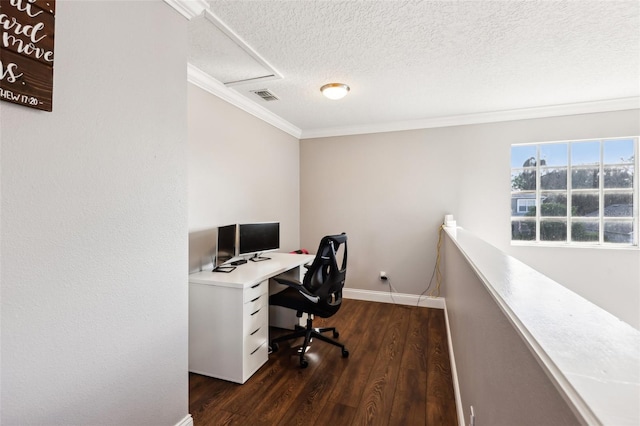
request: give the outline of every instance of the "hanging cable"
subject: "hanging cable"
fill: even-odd
[[[394,297],[393,299],[392,288],[397,294],[397,290],[392,286],[390,278],[386,277],[385,281],[388,283],[389,287],[389,293],[393,304],[396,304]]]
[[[427,287],[419,296],[416,306],[419,306],[420,301],[422,296],[429,291],[432,286],[435,277],[436,279],[436,288],[427,294],[428,297],[439,297],[442,278],[440,270],[441,249],[442,237],[444,226],[445,225],[441,224],[438,230],[438,237],[436,258],[434,267],[429,283]]]

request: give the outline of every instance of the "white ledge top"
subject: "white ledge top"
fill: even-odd
[[[461,228],[445,228],[446,232],[467,260],[494,299],[526,343],[556,387],[574,411],[586,424],[619,425],[640,425],[640,331],[528,266]]]

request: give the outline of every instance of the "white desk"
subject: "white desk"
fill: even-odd
[[[258,262],[249,262],[239,266],[230,273],[203,271],[189,275],[189,371],[242,384],[268,360],[268,332],[269,320],[268,311],[269,279],[280,274],[292,274],[296,279],[300,277],[299,267],[312,261],[315,256],[283,253],[268,253],[269,260]]]

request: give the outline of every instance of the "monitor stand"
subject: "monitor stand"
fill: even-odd
[[[262,257],[257,255],[249,259],[252,260],[250,261],[256,262],[268,260],[272,259],[268,257]]]

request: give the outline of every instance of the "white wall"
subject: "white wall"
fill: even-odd
[[[468,126],[466,134],[453,143],[455,149],[466,152],[460,159],[460,167],[466,170],[478,168],[479,174],[464,174],[460,187],[460,206],[458,214],[458,223],[507,253],[526,263],[637,328],[640,326],[640,249],[628,249],[523,247],[510,245],[510,227],[504,225],[509,224],[510,212],[510,144],[517,143],[640,135],[640,110],[625,111],[498,123],[479,126]]]
[[[187,335],[188,301],[186,269],[187,261],[186,20],[163,2],[57,1],[53,113],[48,113],[0,102],[1,146],[1,283],[2,287],[1,424],[175,425],[188,415]]]
[[[438,227],[445,214],[456,210],[458,199],[456,191],[458,179],[451,166],[454,157],[446,144],[439,142],[448,134],[446,129],[432,129],[432,140],[427,140],[423,130],[305,140],[301,141],[301,245],[314,252],[323,235],[344,232],[348,234],[349,258],[346,288],[384,291],[389,288],[378,279],[379,270],[386,271],[394,287],[401,293],[419,294],[426,289],[434,266]]]
[[[299,248],[299,144],[296,138],[233,106],[197,86],[188,84],[188,118],[189,152],[188,156],[189,208],[189,230],[193,231],[232,223],[278,221],[280,225],[282,251],[290,251]]]
[[[378,279],[378,271],[386,270],[398,292],[418,294],[425,289],[432,273],[436,255],[437,229],[446,213],[454,214],[459,224],[505,251],[636,327],[640,328],[640,287],[640,250],[631,250],[523,248],[510,246],[510,145],[514,143],[636,135],[640,134],[639,110],[430,129],[352,136],[301,140],[301,246],[313,247],[324,233],[347,231],[350,238],[349,270],[346,287],[379,291],[388,289]]]

